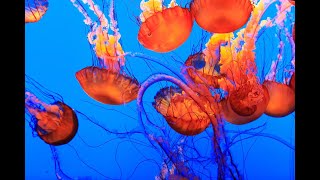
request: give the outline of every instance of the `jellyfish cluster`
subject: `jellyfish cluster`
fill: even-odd
[[[273,134],[263,132],[269,121],[281,121],[286,117],[294,117],[289,121],[294,121],[295,101],[295,1],[287,0],[188,0],[184,1],[146,0],[139,2],[130,0],[93,2],[95,0],[70,0],[69,5],[82,16],[83,25],[86,29],[85,37],[92,53],[92,60],[90,64],[76,70],[71,78],[76,81],[77,87],[71,90],[84,94],[93,103],[83,112],[76,108],[80,104],[64,102],[62,96],[46,88],[26,74],[25,107],[27,121],[34,135],[50,146],[54,162],[54,173],[57,179],[88,179],[79,172],[67,173],[60,164],[63,151],[58,148],[71,147],[82,164],[100,179],[142,179],[143,175],[135,176],[137,169],[145,163],[151,165],[140,171],[148,171],[154,179],[193,179],[222,179],[260,179],[266,175],[249,177],[245,165],[246,157],[237,150],[244,141],[259,137],[279,143],[291,153],[295,150],[293,143]],[[25,22],[27,27],[35,23],[45,23],[46,19],[45,13],[51,13],[47,0],[25,0]],[[80,152],[96,154],[104,148],[115,154],[114,166],[119,167],[119,172],[104,171],[102,167],[92,165],[96,160],[80,157]],[[122,161],[130,165],[132,160],[132,168],[121,168],[121,163],[117,156],[120,144],[125,143],[140,155],[127,157]],[[116,112],[126,121],[132,124],[111,124],[111,111]],[[130,20],[136,27],[124,26],[117,9],[120,5],[123,18],[131,16]],[[104,118],[98,120],[93,118],[95,110],[98,106],[103,108]],[[91,146],[89,141],[98,141],[102,145]],[[128,43],[137,44],[138,48],[131,48]],[[112,164],[113,160],[107,159],[105,164]],[[127,37],[136,40],[125,42]],[[140,9],[130,8],[133,4]],[[89,126],[86,131],[80,127]],[[103,144],[98,140],[106,138]],[[114,120],[121,121],[120,116]],[[116,153],[109,149],[117,149]],[[92,137],[86,140],[84,136]],[[130,111],[135,112],[131,117]],[[119,143],[112,143],[113,139]],[[140,161],[135,158],[141,157]]]

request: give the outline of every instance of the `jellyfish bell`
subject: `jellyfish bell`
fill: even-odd
[[[293,90],[294,92],[295,90],[295,73],[292,74],[294,75],[292,75],[290,80],[289,85]]]
[[[85,68],[84,68],[76,73],[76,77],[81,86],[86,93],[92,98],[102,103],[107,104],[116,105],[128,103],[137,98],[137,94],[140,87],[138,81],[124,74],[108,69],[98,67],[90,66]]]
[[[45,143],[56,146],[66,144],[72,140],[76,134],[78,129],[78,119],[73,109],[66,104],[59,101],[49,104],[42,102],[36,98],[32,93],[26,92],[27,96],[25,102],[25,106],[28,111],[32,116],[32,117],[35,122],[35,126],[34,128],[38,135]]]
[[[199,134],[205,130],[210,124],[210,120],[205,112],[203,112],[193,99],[183,92],[181,89],[173,87],[165,87],[158,92],[155,97],[155,101],[153,104],[154,108],[161,114],[163,115],[170,127],[180,134],[186,135],[190,136]]]
[[[222,100],[221,103],[222,112],[224,117],[227,122],[238,125],[246,124],[255,120],[259,118],[265,111],[267,107],[269,99],[269,95],[267,89],[263,86],[256,83],[246,83],[235,89],[230,92],[226,99]]]
[[[161,7],[159,11],[155,10],[143,21],[140,27],[138,34],[138,40],[144,47],[148,49],[156,52],[163,53],[171,51],[177,48],[185,42],[189,36],[191,32],[193,24],[193,18],[190,12],[187,8],[183,8],[178,6],[173,6],[175,7],[171,7],[163,9]],[[147,13],[142,13],[143,15]]]
[[[46,12],[48,8],[48,1],[46,0],[25,0],[25,23],[31,23],[38,22],[43,16]]]
[[[195,83],[199,83],[206,84],[215,88],[219,88],[219,82],[224,78],[223,76],[219,74],[220,69],[218,63],[213,64],[206,59],[204,53],[200,52],[189,56],[185,63],[187,70],[186,70],[188,75]]]
[[[262,84],[267,88],[270,98],[268,105],[266,109],[265,114],[275,117],[282,117],[286,116],[291,113],[295,110],[295,95],[294,90],[289,87],[288,85],[279,83],[277,82],[267,80]]]
[[[190,7],[195,20],[200,27],[207,31],[214,33],[225,33],[232,32],[240,28],[246,24],[253,10],[253,6],[250,0],[193,0]]]

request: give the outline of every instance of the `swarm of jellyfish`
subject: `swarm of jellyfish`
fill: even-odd
[[[65,149],[68,145],[76,155],[77,160],[100,179],[140,179],[134,175],[144,163],[152,164],[153,177],[157,180],[167,179],[171,180],[182,179],[198,180],[203,179],[248,179],[244,164],[238,163],[245,160],[233,148],[247,139],[255,137],[269,138],[294,151],[295,147],[278,136],[262,132],[267,125],[258,121],[264,117],[279,118],[291,115],[295,110],[295,27],[294,16],[295,0],[189,0],[186,4],[173,0],[166,4],[163,0],[140,0],[140,10],[135,19],[137,32],[132,33],[143,52],[136,52],[125,45],[121,40],[125,37],[119,25],[120,21],[117,17],[116,9],[118,1],[102,2],[104,6],[100,6],[92,0],[71,0],[71,4],[84,18],[83,22],[87,29],[86,39],[93,53],[92,64],[74,73],[79,86],[78,90],[84,91],[92,101],[91,108],[101,107],[107,118],[97,120],[93,118],[93,114],[86,114],[74,109],[63,101],[62,97],[46,89],[30,77],[26,75],[26,86],[25,103],[27,118],[33,133],[49,145],[54,161],[56,179],[86,179],[86,175],[78,174],[73,170],[59,166]],[[47,1],[34,1],[33,6],[26,1],[25,22],[38,22],[49,7]],[[106,161],[118,168],[113,172],[93,163],[104,158],[86,157],[80,154],[88,153],[92,154],[107,149],[114,149],[115,158],[111,160],[112,154],[105,155]],[[190,42],[195,28],[201,29],[202,37],[199,41],[201,45],[188,52],[182,52],[187,56],[180,58],[175,52]],[[137,157],[127,157],[133,162],[133,168],[121,168],[121,163],[131,164],[125,157],[122,161],[117,155],[122,143],[128,143],[130,148],[137,152]],[[112,113],[121,111],[122,119],[133,120],[130,128],[108,124]],[[133,73],[135,67],[128,68],[132,61],[137,67],[145,63],[152,73],[143,76]],[[152,72],[154,66],[160,67],[164,72]],[[81,130],[82,125],[92,127],[91,131]],[[90,137],[98,135],[91,143],[85,136]],[[159,54],[157,57],[146,55],[147,52]],[[133,108],[136,116],[128,115]],[[273,17],[265,16],[270,10]],[[92,146],[96,140],[100,144]],[[152,88],[155,93],[149,96]]]

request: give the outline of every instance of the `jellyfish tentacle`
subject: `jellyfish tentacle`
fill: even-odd
[[[58,155],[57,150],[55,146],[50,145],[51,152],[54,160],[55,172],[55,174],[58,180],[72,180],[72,178],[66,175],[62,170],[60,166],[59,156]]]
[[[216,161],[218,165],[218,177],[224,179],[226,175],[227,174],[224,174],[226,167],[230,172],[231,176],[233,176],[233,179],[241,179],[240,175],[235,176],[233,171],[239,172],[238,171],[238,170],[231,169],[233,168],[238,169],[232,165],[232,166],[233,167],[228,166],[226,157],[224,155],[220,146],[221,141],[220,138],[226,138],[223,136],[221,136],[218,122],[217,121],[215,114],[209,114],[206,110],[208,109],[203,105],[202,100],[194,91],[185,84],[179,80],[175,78],[165,74],[155,74],[153,75],[152,75],[146,80],[142,83],[138,93],[137,100],[137,105],[139,121],[142,126],[144,126],[142,118],[142,113],[147,117],[142,100],[143,96],[145,92],[148,88],[149,86],[160,81],[169,81],[177,85],[191,97],[207,115],[210,119],[213,126],[214,134],[213,139],[212,137],[214,150],[216,154]],[[150,139],[148,141],[152,142]]]

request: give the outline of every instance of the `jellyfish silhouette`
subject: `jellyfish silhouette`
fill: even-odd
[[[124,73],[123,68],[125,61],[124,52],[119,41],[121,36],[117,27],[117,23],[115,19],[114,8],[113,3],[111,3],[109,17],[110,15],[110,23],[96,4],[92,1],[83,1],[89,4],[91,11],[92,9],[99,19],[100,24],[92,21],[82,6],[76,4],[77,2],[73,1],[73,3],[78,10],[85,16],[85,23],[91,27],[91,30],[88,35],[89,42],[93,47],[93,49],[97,57],[98,66],[91,66],[84,68],[76,73],[76,78],[85,92],[94,99],[102,103],[116,105],[127,103],[135,99],[139,88],[139,84],[136,79]],[[112,30],[114,35],[108,34],[108,30]]]
[[[34,125],[33,129],[34,129],[37,134],[45,143],[56,146],[66,144],[72,140],[76,134],[78,129],[78,120],[77,116],[72,108],[63,102],[63,100],[59,98],[54,98],[54,95],[46,94],[46,96],[50,97],[52,102],[47,103],[42,100],[38,99],[36,95],[31,92],[30,90],[26,89],[25,96],[25,104],[26,112],[31,116],[31,120]],[[37,82],[30,77],[26,76],[28,85],[35,86]],[[44,90],[40,90],[41,93]]]
[[[187,8],[183,8],[177,5],[174,0],[172,0],[167,9],[163,4],[161,0],[150,0],[146,2],[142,0],[140,6],[143,12],[141,13],[140,18],[142,22],[138,34],[138,41],[146,48],[153,51],[162,53],[171,51],[177,48],[185,42],[189,36],[191,32],[193,24],[193,18],[190,12]]]
[[[253,10],[253,6],[250,0],[193,0],[190,7],[192,13],[198,25],[205,30],[210,32],[217,33],[225,33],[232,32],[240,28],[246,24]]]
[[[48,4],[49,4],[47,0],[25,0],[25,23],[31,23],[38,22],[43,16],[46,12],[48,8]]]

